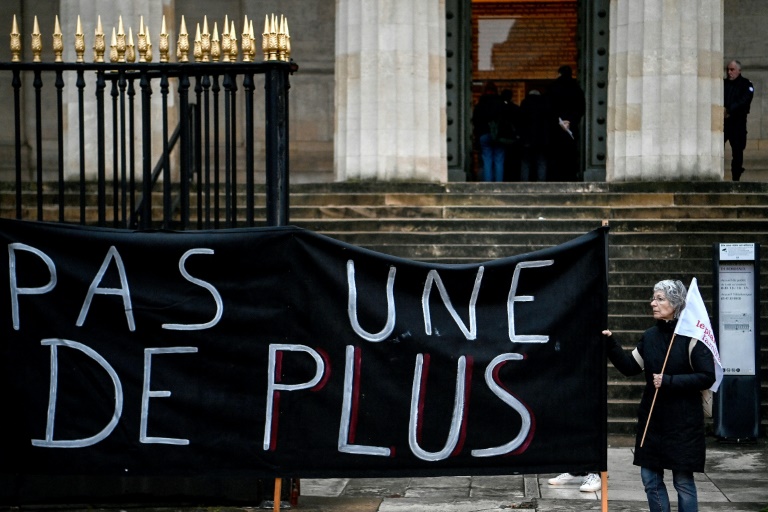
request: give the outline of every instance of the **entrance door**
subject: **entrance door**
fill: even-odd
[[[556,77],[559,66],[568,65],[586,94],[586,113],[581,123],[578,145],[579,176],[588,181],[603,180],[605,175],[605,125],[607,96],[608,36],[608,0],[581,2],[574,0],[447,0],[447,58],[449,180],[457,181],[477,179],[479,166],[477,142],[472,135],[471,113],[487,81],[494,80],[499,91],[508,90],[514,103],[518,105],[532,89],[545,92]],[[505,179],[512,182],[520,178],[515,162],[505,174]]]
[[[537,152],[536,161],[546,160],[546,180],[552,181],[572,180],[578,158],[574,142],[555,124],[557,120],[552,109],[540,108],[550,103],[548,92],[561,66],[567,66],[572,70],[577,70],[577,35],[578,17],[576,0],[499,1],[493,0],[472,0],[472,105],[476,106],[487,83],[493,83],[509,107],[506,116],[511,118],[529,93],[533,96],[525,106],[535,105],[536,115],[524,116],[531,119],[522,127],[521,115],[512,121],[517,127],[518,136],[534,141],[531,147],[524,148],[520,142],[505,144],[504,181],[521,181],[521,159],[525,154]],[[483,130],[483,126],[474,126],[473,142],[474,166],[471,178],[476,179],[481,176],[482,158],[478,136]],[[554,158],[566,152],[574,168],[567,178],[561,177],[563,164]],[[538,181],[536,167],[532,165],[525,181]],[[545,115],[545,110],[551,110],[551,115]]]

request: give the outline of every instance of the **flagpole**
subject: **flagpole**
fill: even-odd
[[[655,391],[653,399],[646,423],[643,435],[641,440],[640,447],[643,447],[644,440],[647,432],[651,417],[653,411],[659,388],[655,388]],[[671,349],[673,343],[677,333],[674,333],[671,339],[664,361],[661,372],[663,376],[666,365]]]

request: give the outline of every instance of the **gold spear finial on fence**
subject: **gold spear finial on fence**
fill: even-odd
[[[217,22],[214,22],[214,26],[213,33],[211,40],[210,56],[212,61],[218,62],[221,54],[221,49],[218,30]]]
[[[145,28],[144,23],[143,16],[140,16],[140,23],[139,30],[137,35],[138,43],[138,50],[139,62],[146,62],[145,54],[146,50],[146,43]]]
[[[202,61],[207,63],[210,59],[209,57],[211,49],[211,35],[209,31],[208,23],[207,19],[207,15],[204,15],[203,26],[201,37],[201,41]]]
[[[53,42],[52,44],[55,58],[54,59],[55,62],[62,62],[63,45],[61,28],[59,22],[58,15],[55,15],[55,20],[53,38]]]
[[[117,62],[125,62],[126,44],[126,38],[122,18],[122,16],[119,16],[118,27],[116,40]]]
[[[284,61],[290,61],[291,49],[291,40],[289,32],[288,22],[286,17],[285,22],[285,32],[286,40],[285,57]]]
[[[195,62],[200,62],[202,59],[202,39],[199,21],[196,26],[196,32],[194,40],[193,53],[194,58]]]
[[[277,19],[273,13],[270,20],[269,43],[268,41],[269,51],[269,60],[278,60],[278,48]]]
[[[232,21],[230,28],[230,49],[229,53],[230,61],[235,62],[237,61],[238,50],[236,32],[234,21]]]
[[[35,15],[33,25],[33,31],[31,35],[31,46],[33,54],[33,62],[41,62],[42,43],[42,39],[38,23],[37,17]]]
[[[77,20],[75,38],[75,42],[76,62],[80,63],[84,63],[85,41],[80,17],[78,14]]]
[[[249,52],[251,61],[254,61],[256,52],[255,39],[253,23],[252,18],[249,22]]]
[[[159,60],[162,64],[168,62],[168,58],[169,46],[165,15],[163,15],[162,18],[160,38],[159,47],[160,56]]]
[[[94,47],[94,62],[100,63],[104,62],[105,42],[105,38],[102,25],[100,14],[97,19],[97,25],[95,30]]]
[[[247,15],[245,15],[243,29],[241,36],[241,47],[243,54],[243,62],[250,62],[250,39],[248,19]]]
[[[264,60],[268,60],[269,56],[269,33],[270,29],[269,18],[269,14],[265,15],[265,20],[264,29],[262,35],[262,48],[263,56]]]
[[[230,39],[229,26],[228,15],[225,15],[225,18],[223,26],[222,37],[221,49],[223,57],[222,56],[222,61],[226,62],[230,62],[230,55],[229,55],[231,47],[230,44]]]
[[[153,58],[152,51],[152,47],[149,27],[148,24],[145,28],[146,50],[144,53],[144,57],[146,62],[152,62]]]
[[[284,61],[289,60],[286,58],[287,48],[287,36],[286,32],[287,18],[286,20],[282,14],[280,20],[278,31],[278,54],[277,56],[278,60]]]
[[[134,63],[136,59],[136,53],[135,48],[132,31],[132,27],[129,27],[128,38],[126,48],[126,60],[130,63]]]
[[[18,28],[16,16],[14,13],[12,23],[12,28],[10,36],[10,48],[12,56],[12,62],[19,62],[21,53],[21,35]]]
[[[184,15],[182,15],[181,20],[180,31],[178,36],[177,51],[177,57],[180,62],[188,62],[189,43],[189,39]]]
[[[220,34],[215,21],[213,33],[209,31],[206,14],[201,25],[197,22],[193,54],[196,62],[220,61],[236,62],[238,58],[237,33],[234,22],[225,15],[224,28]],[[141,15],[138,36],[138,45],[134,44],[132,26],[125,32],[122,16],[119,16],[117,27],[113,27],[109,50],[109,61],[114,62],[147,62],[152,62],[152,46],[148,28]],[[290,38],[287,19],[281,15],[279,19],[274,14],[265,16],[264,31],[262,35],[262,48],[265,60],[290,60]],[[245,14],[241,38],[242,62],[253,62],[256,51],[253,20]],[[176,50],[179,62],[189,62],[190,43],[184,14],[182,15]],[[95,63],[105,62],[106,38],[99,14],[97,21],[93,46]],[[14,14],[10,36],[11,61],[17,62],[21,61],[22,44],[16,16]],[[55,15],[52,50],[55,62],[63,62],[64,45],[59,16]],[[33,62],[41,62],[42,48],[42,37],[36,15],[31,36],[32,44]],[[165,15],[163,15],[160,38],[160,62],[169,62],[169,37]],[[76,62],[84,63],[85,39],[79,14],[75,34]]]
[[[115,27],[113,27],[111,38],[109,58],[110,62],[114,63],[118,61],[117,40],[116,34]]]

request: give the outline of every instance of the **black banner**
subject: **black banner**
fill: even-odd
[[[0,345],[0,468],[6,486],[24,476],[90,475],[94,478],[158,475],[201,475],[335,477],[538,473],[606,469],[606,363],[600,333],[607,323],[606,227],[553,248],[480,264],[462,265],[427,264],[378,254],[293,227],[183,232],[137,232],[2,220],[0,230],[4,247],[0,302],[3,336]]]

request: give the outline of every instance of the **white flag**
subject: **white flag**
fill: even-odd
[[[687,292],[686,301],[686,305],[679,318],[675,332],[677,334],[685,335],[703,342],[711,352],[715,363],[715,372],[716,378],[715,382],[710,389],[717,392],[723,376],[723,371],[714,333],[712,329],[708,314],[704,303],[699,292],[696,278],[694,277]]]

